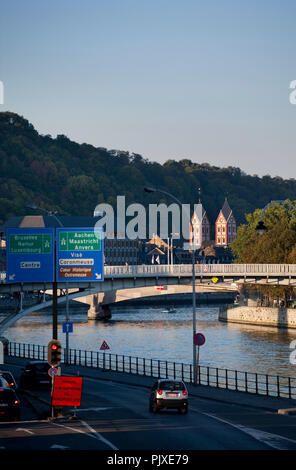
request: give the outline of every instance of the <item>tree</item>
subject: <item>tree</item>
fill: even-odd
[[[296,262],[296,218],[292,211],[289,211],[281,206],[274,205],[269,207],[264,214],[264,223],[268,230],[263,235],[259,235],[256,231],[256,227],[259,221],[262,210],[256,209],[253,214],[249,214],[245,217],[249,223],[241,225],[238,229],[236,238],[231,245],[233,252],[237,257],[236,262],[243,263],[259,263],[268,264],[272,263],[276,264],[291,263]],[[262,295],[266,296],[269,300],[282,298],[286,307],[288,300],[293,292],[293,288],[289,286],[265,286],[257,284],[256,288]],[[249,285],[246,290],[253,289]]]

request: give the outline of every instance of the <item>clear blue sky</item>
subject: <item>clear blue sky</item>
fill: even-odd
[[[31,121],[37,130],[43,134],[66,134],[70,139],[112,149],[119,149],[139,153],[150,160],[162,162],[168,159],[188,158],[199,163],[206,162],[219,166],[236,166],[251,174],[281,176],[285,178],[296,177],[295,139],[296,131],[296,106],[289,103],[289,83],[296,78],[296,2],[288,0],[182,0],[11,0],[1,5],[0,32],[0,78],[5,88],[5,102],[0,107],[0,111],[9,110],[20,114]]]

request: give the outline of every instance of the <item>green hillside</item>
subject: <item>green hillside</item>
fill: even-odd
[[[12,216],[30,214],[26,205],[33,203],[51,210],[56,210],[62,215],[92,215],[97,203],[107,202],[116,207],[116,195],[125,195],[127,204],[134,202],[145,204],[161,202],[173,203],[160,194],[147,194],[143,192],[144,185],[150,183],[176,195],[182,202],[193,204],[198,201],[198,186],[202,191],[202,201],[213,225],[226,195],[238,222],[244,222],[246,213],[252,212],[257,208],[262,208],[271,200],[288,198],[294,201],[296,192],[296,183],[294,179],[287,180],[277,177],[265,176],[261,178],[247,175],[236,167],[221,168],[205,163],[194,163],[187,158],[179,161],[169,160],[163,164],[151,162],[140,155],[118,150],[114,151],[86,144],[75,143],[62,134],[53,139],[50,135],[40,135],[28,121],[15,113],[3,112],[0,116],[0,224]],[[203,158],[201,154],[198,159],[202,162]]]

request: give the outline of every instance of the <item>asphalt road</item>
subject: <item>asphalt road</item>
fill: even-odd
[[[296,449],[296,417],[280,415],[273,412],[217,402],[191,396],[188,415],[181,415],[176,410],[162,411],[157,414],[150,413],[148,409],[149,390],[147,388],[84,377],[82,405],[76,411],[76,419],[70,419],[76,410],[67,409],[69,416],[61,419],[49,420],[40,420],[22,395],[21,422],[0,422],[0,450],[53,450],[57,449],[118,451],[131,450],[178,451],[195,450],[247,450]],[[4,365],[2,369],[11,370],[18,381],[21,367],[14,365]]]

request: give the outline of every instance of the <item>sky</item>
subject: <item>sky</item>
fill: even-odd
[[[295,139],[296,131],[296,105],[290,102],[290,83],[296,79],[296,31],[295,24],[296,4],[294,0],[145,0],[11,0],[2,3],[0,21],[0,79],[4,87],[4,103],[0,105],[0,111],[13,111],[28,119],[41,134],[64,134],[76,142],[137,153],[150,160],[162,163],[169,159],[179,160],[186,158],[198,163],[206,162],[220,167],[235,166],[250,174],[280,176],[286,179],[296,177]]]

